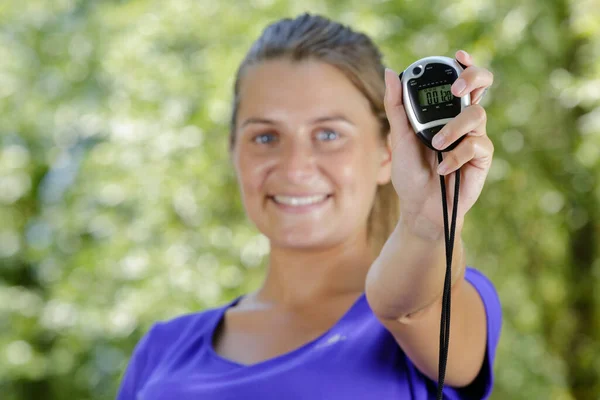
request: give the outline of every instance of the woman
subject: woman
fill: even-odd
[[[260,288],[221,307],[157,323],[137,345],[119,391],[120,399],[430,399],[436,391],[441,299],[446,264],[443,220],[436,154],[423,146],[408,124],[402,104],[401,85],[396,73],[383,67],[379,51],[368,37],[324,18],[305,14],[293,20],[285,19],[270,25],[253,45],[238,71],[230,136],[230,150],[247,215],[271,243],[266,280]],[[478,399],[488,397],[492,384],[492,366],[501,326],[500,304],[493,286],[481,273],[466,267],[462,243],[458,239],[453,254],[452,325],[444,393],[448,399]],[[437,135],[445,140],[436,147],[442,149],[466,133],[468,137],[445,156],[443,176],[461,167],[462,178],[456,233],[459,238],[465,215],[480,194],[492,160],[493,146],[486,134],[485,110],[477,104],[467,108]],[[473,66],[470,56],[461,50],[455,56],[468,67],[451,88],[456,97],[470,92],[474,104],[493,80],[490,72]]]

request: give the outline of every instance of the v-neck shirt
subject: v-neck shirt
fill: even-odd
[[[224,358],[213,349],[213,337],[227,310],[241,301],[242,295],[222,306],[156,323],[136,346],[121,384],[117,400],[161,400],[166,399],[189,400],[202,400],[349,399],[402,399],[425,400],[435,398],[436,383],[421,373],[406,355],[393,337],[374,315],[363,293],[331,328],[315,339],[287,353],[250,365],[246,365]],[[465,388],[444,387],[445,399],[485,399],[489,397],[493,384],[493,365],[502,323],[501,305],[496,291],[490,280],[474,268],[468,267],[464,278],[477,290],[485,307],[487,323],[487,348],[484,363],[475,381]]]

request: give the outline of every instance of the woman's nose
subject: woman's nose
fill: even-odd
[[[288,180],[293,183],[304,184],[315,176],[316,169],[316,156],[309,143],[288,143],[281,155],[280,167]]]

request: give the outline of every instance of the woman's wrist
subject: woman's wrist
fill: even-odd
[[[445,239],[443,222],[441,223],[432,221],[420,214],[416,214],[401,212],[397,227],[399,229],[405,234],[407,234],[418,237],[421,239],[432,242],[444,241]],[[457,219],[456,224],[455,237],[460,237],[460,232],[462,231],[463,221]]]

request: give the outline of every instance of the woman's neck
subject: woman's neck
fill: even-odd
[[[365,232],[338,245],[327,249],[299,249],[275,247],[271,247],[267,276],[262,286],[253,296],[257,300],[262,303],[271,303],[287,307],[299,307],[320,302],[341,296],[363,292],[365,287],[365,281],[369,268],[373,261],[372,253],[367,242]]]

